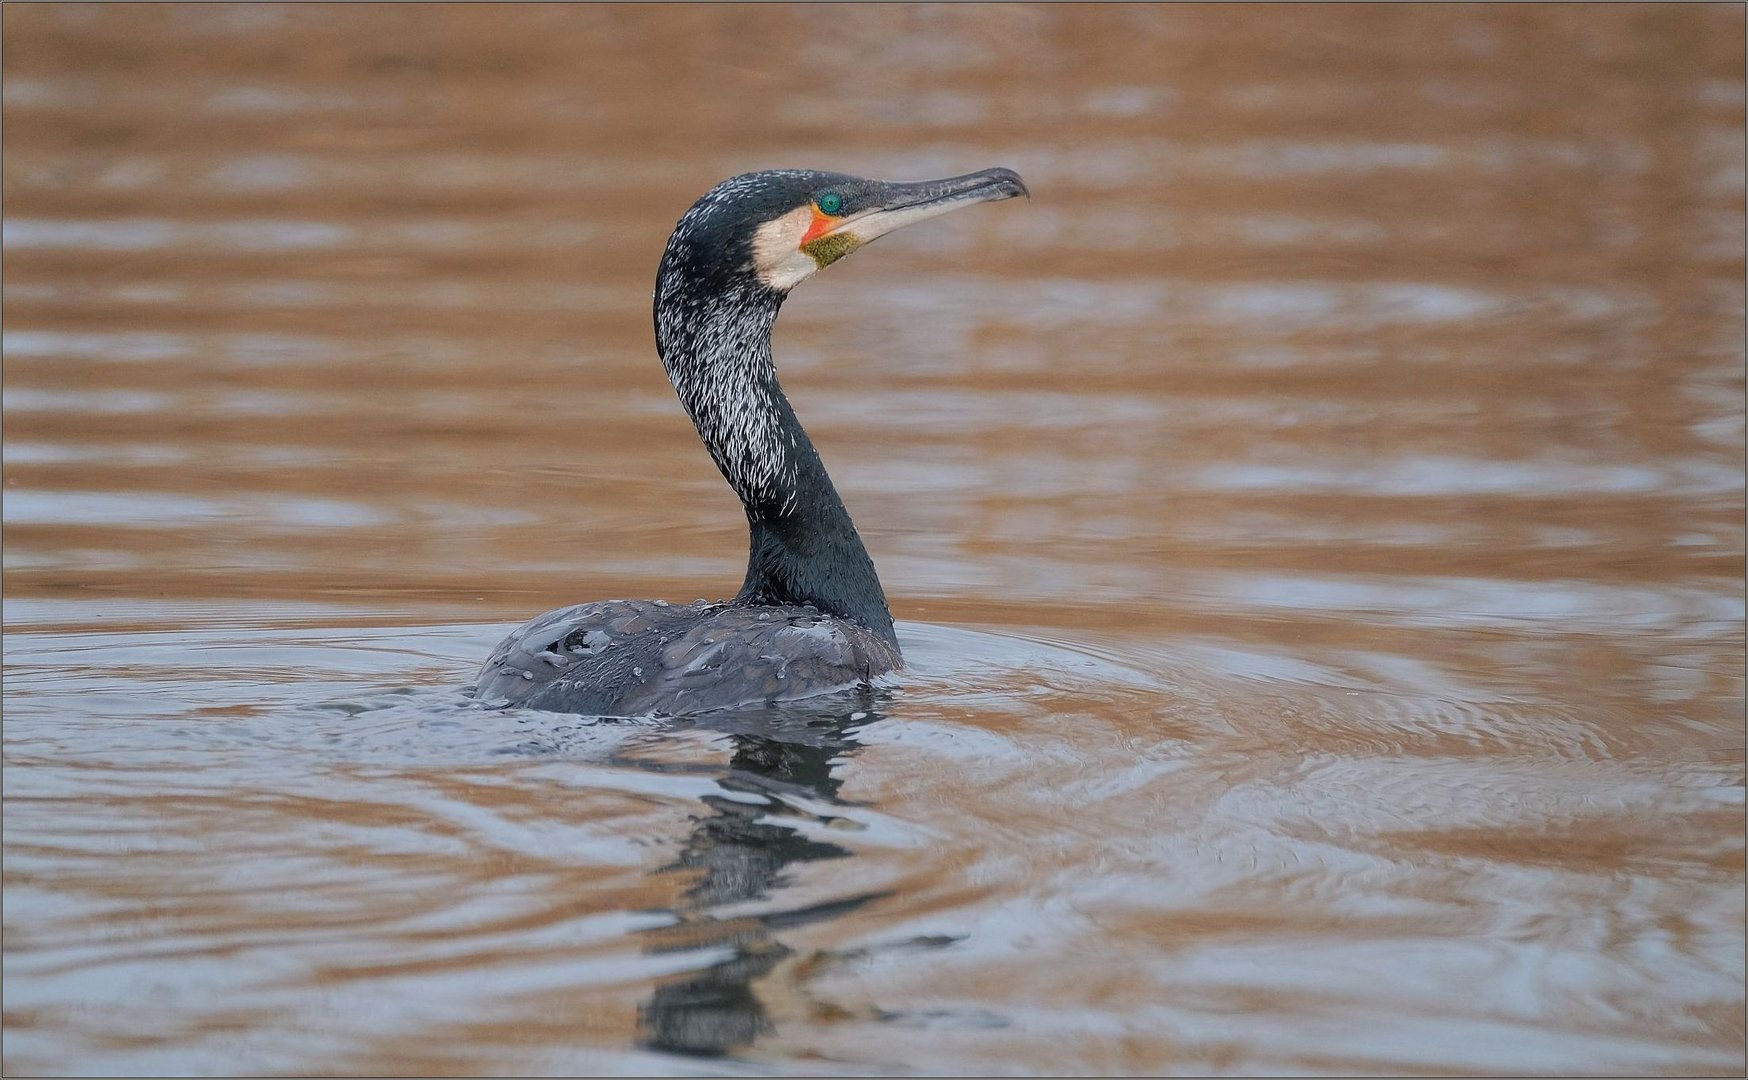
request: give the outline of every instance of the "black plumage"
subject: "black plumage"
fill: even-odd
[[[667,245],[653,294],[657,351],[682,403],[713,459],[746,508],[750,537],[747,573],[740,592],[728,603],[673,606],[660,601],[604,601],[553,611],[520,627],[493,651],[475,683],[481,702],[601,715],[678,714],[767,700],[790,700],[866,683],[901,666],[902,658],[887,602],[871,559],[813,446],[779,385],[771,355],[771,330],[785,295],[800,280],[887,231],[964,205],[1026,193],[1016,173],[995,169],[940,181],[893,183],[813,171],[781,170],[747,174],[720,183],[681,218]]]

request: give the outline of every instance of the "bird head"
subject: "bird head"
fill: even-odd
[[[888,232],[977,203],[1030,194],[1018,174],[1006,168],[992,168],[956,177],[918,182],[892,182],[810,170],[776,170],[743,174],[724,181],[696,202],[677,225],[664,260],[664,273],[685,266],[694,277],[705,271],[754,279],[765,288],[782,295],[817,271]]]

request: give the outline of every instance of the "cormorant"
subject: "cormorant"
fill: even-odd
[[[751,530],[748,567],[741,591],[728,602],[675,606],[662,601],[597,601],[549,612],[517,629],[495,649],[476,679],[475,698],[486,703],[597,715],[682,714],[757,702],[794,699],[854,686],[901,667],[902,658],[887,602],[870,557],[776,377],[771,351],[771,330],[786,293],[812,274],[889,231],[969,205],[1029,193],[1015,171],[995,168],[942,180],[894,183],[809,170],[772,170],[738,175],[717,185],[680,217],[661,262],[654,292],[655,342],[670,380],[715,463],[743,504]]]

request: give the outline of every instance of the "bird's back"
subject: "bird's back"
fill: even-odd
[[[679,607],[659,601],[621,601],[588,603],[546,613],[512,632],[493,652],[476,679],[475,696],[481,703],[610,716],[692,713],[764,701],[788,700],[860,685],[900,666],[897,647],[865,628],[809,607],[695,603]]]

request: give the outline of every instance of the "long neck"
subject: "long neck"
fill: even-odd
[[[896,643],[891,616],[874,566],[810,439],[798,421],[778,381],[771,356],[771,331],[783,296],[750,281],[712,281],[707,288],[681,274],[665,274],[656,286],[655,315],[658,350],[680,399],[717,466],[743,503],[750,526],[748,570],[738,600],[755,603],[810,605],[862,625]]]

